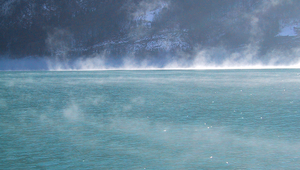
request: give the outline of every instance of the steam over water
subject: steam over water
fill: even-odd
[[[300,71],[296,69],[277,69],[273,70],[226,70],[134,71],[56,72],[0,72],[0,169],[295,169],[300,167]]]

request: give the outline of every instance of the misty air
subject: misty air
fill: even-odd
[[[297,169],[300,165],[300,144],[299,140],[300,116],[300,1],[294,0],[110,0],[1,0],[0,8],[0,169],[254,169]]]

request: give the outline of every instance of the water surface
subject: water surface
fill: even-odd
[[[33,72],[0,72],[0,169],[297,169],[300,165],[300,113],[300,70],[293,69],[274,70],[173,70],[139,71]]]

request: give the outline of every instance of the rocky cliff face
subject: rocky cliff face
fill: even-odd
[[[259,46],[261,54],[274,48],[288,48],[298,44],[298,35],[300,26],[299,9],[300,1],[266,0],[262,1],[254,0],[230,0],[226,1],[220,0],[209,1],[203,0],[153,0],[76,0],[1,0],[0,5],[0,51],[2,55],[8,55],[13,57],[36,56],[45,56],[68,57],[81,56],[104,52],[114,56],[118,56],[134,54],[139,56],[172,54],[180,52],[192,52],[197,48],[221,46],[228,49],[238,49],[250,44]]]

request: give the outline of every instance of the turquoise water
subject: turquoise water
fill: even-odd
[[[0,169],[296,169],[300,167],[300,70],[294,69],[274,70],[228,70],[138,71],[103,71],[71,72],[0,72]]]

